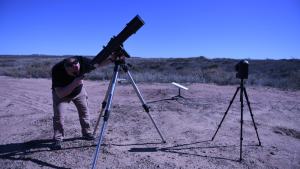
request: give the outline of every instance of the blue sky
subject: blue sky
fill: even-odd
[[[117,35],[125,28],[126,24],[138,14],[145,22],[144,26],[124,42],[124,47],[131,56],[149,58],[180,58],[204,56],[208,58],[259,59],[290,59],[295,58],[300,59],[300,0],[294,0],[102,0],[0,0],[0,54],[26,55],[33,54],[62,55],[97,55],[108,42],[113,35]]]

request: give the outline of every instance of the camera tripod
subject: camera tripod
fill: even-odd
[[[94,168],[96,164],[97,158],[101,143],[105,126],[108,119],[109,118],[110,110],[111,105],[117,78],[120,67],[122,67],[124,71],[128,74],[130,81],[133,87],[141,102],[144,109],[148,114],[154,125],[156,129],[164,143],[166,142],[164,138],[156,124],[152,116],[149,111],[149,109],[141,95],[131,75],[125,62],[125,57],[120,56],[120,59],[115,61],[115,63],[114,72],[107,91],[106,94],[104,101],[102,103],[102,108],[98,120],[94,129],[94,133],[93,134],[95,135],[98,125],[103,114],[105,108],[105,112],[103,118],[103,124],[96,152],[94,159],[92,168],[94,169]]]
[[[247,94],[246,89],[247,88],[243,87],[243,79],[241,79],[240,87],[238,87],[234,95],[232,100],[230,102],[229,106],[226,111],[222,119],[220,124],[218,126],[217,130],[212,138],[212,142],[213,141],[219,129],[227,114],[229,109],[235,98],[239,90],[240,89],[241,89],[240,93],[241,109],[241,123],[240,140],[240,157],[239,161],[242,161],[242,144],[243,136],[242,138],[243,130],[243,106],[244,108],[243,99],[243,92],[244,92],[247,102],[250,112],[251,118],[252,116],[252,120],[256,133],[259,143],[259,147],[261,144],[257,130],[257,128],[253,117],[253,113],[252,113],[249,100]]]

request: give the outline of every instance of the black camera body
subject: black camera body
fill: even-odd
[[[248,79],[248,75],[249,63],[247,60],[243,60],[241,61],[235,65],[235,71],[237,72],[236,77],[236,78],[243,79]]]

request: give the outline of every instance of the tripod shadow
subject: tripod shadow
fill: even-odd
[[[174,100],[178,101],[179,99],[179,97],[177,96],[173,96],[173,97],[165,99],[158,100],[149,102],[147,102],[148,104],[153,103],[164,101],[170,100]],[[191,99],[189,98],[184,97],[184,98],[181,99],[187,100]],[[180,98],[181,98],[181,97],[180,96]]]
[[[0,145],[0,158],[2,159],[15,160],[19,161],[20,160],[25,161],[29,161],[37,164],[41,166],[44,166],[52,168],[63,169],[67,169],[64,167],[60,167],[43,161],[38,159],[36,159],[29,157],[24,157],[27,155],[40,152],[61,151],[59,150],[54,150],[53,147],[53,139],[47,139],[43,140],[32,140],[27,142],[21,143],[15,143],[3,145]],[[78,140],[82,140],[83,138],[79,137],[81,138],[76,138],[64,139],[64,142]],[[89,146],[82,146],[78,147],[64,148],[64,150],[67,149],[81,148],[86,147],[91,147]]]
[[[150,145],[161,144],[165,144],[163,143],[142,143],[138,144],[109,144],[115,146],[121,146],[119,147],[124,146],[133,146],[146,145]],[[104,146],[107,144],[103,144]]]
[[[208,149],[225,148],[240,147],[238,146],[231,145],[227,146],[196,146],[197,144],[201,144],[211,142],[211,140],[207,140],[209,141],[203,141],[186,144],[184,144],[173,146],[162,148],[153,147],[143,148],[132,148],[128,151],[131,152],[157,152],[159,151],[167,153],[172,153],[180,155],[190,155],[200,157],[212,158],[217,159],[226,160],[234,162],[239,162],[239,159],[233,159],[222,157],[213,156],[197,154],[195,153],[181,152],[184,150],[206,149]],[[257,145],[247,145],[250,146],[259,146]]]
[[[155,101],[149,102],[148,103],[148,104],[153,103],[164,101],[171,100],[176,100],[172,98],[168,99],[163,99]]]

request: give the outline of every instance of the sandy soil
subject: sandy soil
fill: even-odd
[[[242,162],[238,161],[240,157],[241,105],[238,93],[213,141],[211,141],[229,105],[238,86],[221,86],[206,84],[183,84],[188,90],[182,90],[181,95],[187,99],[172,100],[171,98],[178,94],[178,89],[171,84],[136,84],[150,109],[150,112],[167,143],[163,142],[150,118],[143,108],[141,103],[130,83],[118,83],[115,90],[110,115],[103,134],[103,138],[98,157],[96,168],[249,168],[300,168],[300,92],[286,91],[265,87],[248,86],[247,91],[258,133],[261,143],[260,147],[249,109],[244,98],[244,112]],[[73,103],[70,103],[65,123],[65,138],[63,144],[64,148],[60,150],[53,150],[53,144],[51,80],[47,79],[19,79],[1,76],[0,81],[0,123],[1,127],[0,138],[0,168],[91,168],[92,166],[102,126],[102,119],[97,131],[97,139],[90,141],[81,139],[81,134],[77,111]],[[84,85],[88,93],[92,125],[95,126],[109,82],[85,81]]]

